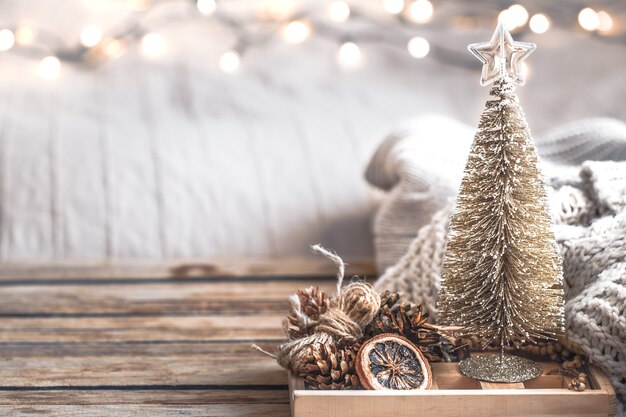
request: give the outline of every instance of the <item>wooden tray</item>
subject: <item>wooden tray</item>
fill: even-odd
[[[566,389],[570,379],[559,375],[546,375],[549,371],[558,367],[557,363],[541,363],[545,373],[539,377],[526,383],[509,384],[487,383],[474,380],[460,374],[457,363],[432,363],[433,385],[431,390],[408,393],[401,391],[323,391],[306,389],[303,378],[289,375],[289,385],[292,417],[477,417],[529,416],[534,417],[615,417],[615,393],[607,376],[597,368],[590,367],[587,371],[590,386],[586,391],[576,392]]]

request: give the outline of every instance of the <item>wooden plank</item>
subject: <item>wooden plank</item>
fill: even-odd
[[[17,391],[5,390],[0,390],[0,407],[10,405],[16,406],[31,405],[107,405],[114,404],[118,405],[149,404],[178,405],[184,406],[206,404],[227,404],[231,403],[244,404],[289,404],[289,399],[287,389],[200,389],[190,390],[168,389],[157,389],[103,390],[99,389],[85,390],[69,389],[60,390],[21,390]]]
[[[496,383],[484,381],[479,381],[482,390],[503,390],[520,389],[524,389],[525,387],[523,382],[517,383]]]
[[[305,390],[305,384],[304,379],[288,371],[289,396],[290,402],[290,415],[294,416],[294,410],[293,406],[295,402],[294,393],[297,390]]]
[[[235,388],[239,386],[252,386],[266,389],[271,385],[286,388],[286,372],[272,359],[251,348],[250,343],[209,343],[205,344],[187,343],[161,344],[138,343],[134,344],[91,344],[57,345],[22,344],[10,345],[0,344],[0,357],[2,361],[2,378],[0,382],[0,390],[23,388],[51,388],[74,387],[84,389],[106,389],[111,386],[137,390],[162,388],[197,389]],[[275,343],[261,343],[267,351],[275,348]]]
[[[230,316],[208,315],[206,316],[167,316],[145,317],[62,317],[26,318],[3,318],[0,322],[0,341],[14,343],[51,343],[114,342],[118,343],[144,341],[150,342],[244,340],[275,340],[277,343],[285,338],[281,325],[284,316],[275,315],[271,316]]]
[[[607,395],[609,404],[609,417],[614,417],[616,414],[616,396],[614,388],[612,383],[609,378],[601,369],[595,367],[590,369],[587,373],[589,381],[592,387],[601,390],[605,391]]]
[[[531,415],[535,417],[607,417],[609,413],[609,406],[606,400],[606,393],[602,391],[589,391],[582,394],[562,389],[538,390],[429,390],[411,394],[399,391],[380,392],[374,391],[353,391],[340,393],[331,391],[295,391],[294,396],[294,417],[301,417],[313,415],[323,415],[327,417],[340,417],[345,415],[348,409],[352,415],[363,417],[372,417],[384,415],[434,417],[527,417]]]
[[[300,388],[302,380],[296,379],[290,382],[291,398],[294,417],[314,415],[340,416],[348,411],[362,417],[374,417],[382,414],[407,416],[418,415],[425,417],[449,417],[456,416],[471,417],[486,416],[490,417],[505,416],[525,417],[529,415],[544,417],[568,416],[581,417],[597,416],[611,417],[615,414],[614,393],[609,380],[600,370],[592,367],[589,371],[593,381],[597,381],[595,388],[580,392],[570,391],[553,382],[553,375],[543,375],[536,380],[551,379],[551,384],[541,383],[531,389],[525,389],[516,384],[503,384],[483,385],[481,389],[469,389],[461,384],[462,389],[445,389],[439,384],[438,390],[432,390],[415,392],[393,391],[353,391],[345,392],[305,390]],[[432,365],[434,378],[444,382],[454,374],[460,375],[456,364],[446,363],[434,363]],[[554,368],[557,364],[549,363],[542,363],[543,370]],[[546,389],[547,384],[555,387]],[[506,385],[505,389],[497,385]]]
[[[543,371],[542,375],[540,377],[527,381],[523,382],[525,389],[533,389],[556,388],[562,388],[566,387],[564,384],[564,377],[560,374],[549,375],[551,374],[549,373],[555,369],[560,369],[560,364],[553,362],[539,362],[539,365],[542,367]]]
[[[165,405],[157,404],[120,404],[91,406],[75,405],[65,405],[41,406],[37,405],[11,406],[0,407],[0,415],[4,416],[19,417],[33,416],[44,417],[48,416],[53,417],[63,416],[82,417],[104,416],[127,417],[169,417],[173,416],[202,417],[288,417],[290,407],[286,404],[240,404],[236,403],[209,405]]]
[[[306,279],[295,281],[229,282],[158,283],[121,285],[117,283],[102,285],[32,285],[0,286],[0,315],[9,316],[70,315],[115,315],[119,316],[133,315],[227,314],[286,314],[288,307],[288,298],[296,289],[316,285],[329,292],[334,292],[335,281],[323,281]]]
[[[438,363],[431,363],[431,367],[433,374],[433,379],[437,386],[437,389],[479,389],[479,382],[476,380],[465,376],[460,373],[458,369],[458,364],[444,363],[440,362]]]
[[[156,261],[146,260],[99,262],[56,261],[52,263],[46,262],[34,263],[4,263],[0,268],[0,281],[12,281],[21,279],[36,280],[61,280],[70,279],[93,280],[125,278],[145,279],[166,278],[174,278],[181,279],[197,277],[277,277],[281,276],[310,277],[334,277],[336,269],[332,263],[322,257],[311,255],[311,257],[273,258],[226,258],[171,260]],[[372,259],[345,259],[347,264],[346,276],[355,275],[373,277],[377,275],[375,266]]]

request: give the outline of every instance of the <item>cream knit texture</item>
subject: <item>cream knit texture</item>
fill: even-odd
[[[549,195],[555,233],[563,259],[566,300],[566,342],[588,356],[610,376],[618,395],[618,415],[623,416],[626,399],[626,124],[612,119],[589,119],[566,125],[536,140]],[[376,284],[376,289],[396,289],[413,301],[424,304],[435,320],[441,268],[449,218],[474,130],[454,122],[428,116],[418,120],[412,125],[389,137],[375,154],[367,169],[366,178],[374,185],[389,192],[376,217],[374,229],[378,265],[384,272]],[[422,147],[430,147],[426,153]]]

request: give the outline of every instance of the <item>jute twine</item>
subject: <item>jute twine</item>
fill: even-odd
[[[377,292],[368,284],[364,282],[354,281],[342,288],[345,270],[345,264],[340,257],[319,245],[311,247],[316,252],[322,254],[335,263],[338,269],[336,294],[333,298],[327,311],[320,316],[319,323],[315,328],[314,334],[289,341],[280,346],[275,355],[268,352],[255,345],[252,347],[276,359],[281,366],[298,373],[303,372],[304,360],[312,346],[333,343],[338,345],[351,344],[356,342],[362,338],[364,327],[369,324],[379,310],[381,301]]]

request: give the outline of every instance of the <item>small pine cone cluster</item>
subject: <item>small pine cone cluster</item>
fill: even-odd
[[[386,291],[381,297],[381,306],[378,313],[365,330],[366,336],[371,337],[379,334],[388,333],[393,333],[405,336],[415,342],[420,341],[425,345],[435,343],[440,339],[440,335],[433,326],[427,325],[428,313],[424,312],[422,307],[411,303],[404,303],[400,301],[399,294]]]
[[[305,357],[302,376],[305,377],[305,381],[310,388],[324,390],[347,390],[356,389],[360,387],[359,379],[356,370],[356,358],[360,346],[356,345],[340,348],[333,344],[324,344],[320,345],[311,346],[308,355]]]
[[[403,336],[419,347],[422,352],[430,362],[453,361],[458,361],[460,340],[444,337],[436,327],[427,323],[429,314],[423,310],[423,306],[400,301],[400,293],[387,291],[381,295],[381,306],[377,315],[365,329],[366,340],[379,334],[392,333]]]
[[[284,322],[285,332],[289,339],[295,339],[309,335],[313,333],[315,328],[319,322],[319,317],[329,308],[330,299],[328,295],[318,287],[311,287],[299,290],[289,298],[290,307],[288,315]]]

